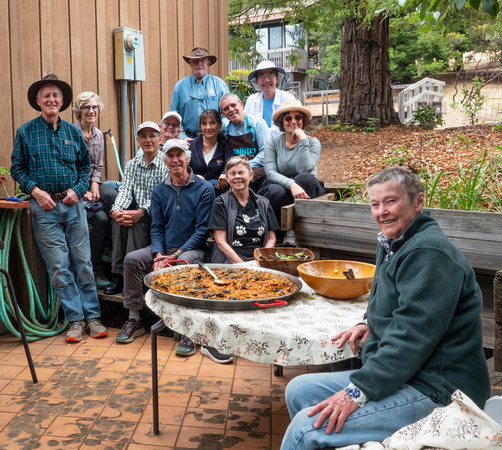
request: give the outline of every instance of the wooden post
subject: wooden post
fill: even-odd
[[[502,372],[502,269],[496,273],[494,280],[494,286],[493,290],[494,296],[494,321],[495,319],[494,328],[494,370],[498,372]]]

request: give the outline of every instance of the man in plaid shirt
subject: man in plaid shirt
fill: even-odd
[[[112,295],[123,291],[123,263],[126,253],[149,246],[151,217],[150,212],[151,196],[154,186],[161,182],[166,178],[168,171],[167,167],[164,163],[164,154],[158,152],[160,136],[159,126],[154,122],[144,122],[137,129],[137,141],[142,150],[138,155],[127,163],[123,180],[111,211],[111,216],[114,221],[112,225],[112,279],[110,285],[104,289],[104,293]]]
[[[66,318],[70,324],[66,337],[67,342],[81,342],[83,333],[88,329],[91,337],[106,337],[106,328],[99,322],[100,308],[91,262],[87,219],[82,196],[88,189],[88,179],[90,168],[90,160],[86,144],[79,130],[72,124],[62,120],[58,114],[72,103],[72,89],[67,83],[50,74],[31,85],[28,91],[28,99],[31,106],[42,115],[26,123],[17,130],[12,157],[11,175],[19,184],[22,191],[31,195],[30,206],[34,236],[51,278],[52,285],[62,305]]]

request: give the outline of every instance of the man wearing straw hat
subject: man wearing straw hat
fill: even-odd
[[[66,342],[81,342],[83,333],[88,329],[91,337],[106,337],[106,328],[99,321],[100,309],[90,256],[89,234],[85,209],[82,199],[83,194],[87,192],[90,167],[90,159],[86,144],[81,133],[76,126],[61,119],[58,114],[68,108],[72,101],[72,89],[67,83],[50,74],[31,85],[28,91],[28,99],[31,106],[42,115],[26,123],[17,130],[12,157],[11,175],[19,184],[22,191],[31,195],[30,204],[33,232],[54,288],[63,308],[66,318],[70,324],[66,337]]]
[[[170,110],[179,113],[183,119],[183,127],[185,135],[189,138],[196,138],[201,132],[199,125],[199,117],[202,112],[207,109],[214,109],[218,110],[218,102],[222,95],[229,92],[228,88],[224,81],[218,77],[211,75],[207,73],[208,68],[217,61],[216,56],[210,55],[207,49],[203,47],[194,47],[189,56],[183,56],[183,59],[190,65],[192,72],[190,76],[178,81],[174,88],[171,101]]]

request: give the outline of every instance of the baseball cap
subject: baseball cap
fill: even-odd
[[[140,131],[146,128],[150,128],[153,129],[159,133],[160,133],[160,129],[157,123],[149,121],[147,121],[138,126],[137,135],[141,132]]]
[[[162,118],[161,122],[163,122],[169,117],[175,117],[178,121],[181,126],[182,120],[182,119],[180,115],[175,111],[168,111],[170,112],[166,112]]]
[[[167,154],[170,149],[177,148],[183,150],[188,157],[190,154],[190,152],[186,141],[179,139],[171,139],[167,141],[166,141],[163,146],[163,151]]]

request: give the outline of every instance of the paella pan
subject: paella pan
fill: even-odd
[[[292,296],[301,289],[302,283],[297,277],[281,272],[260,267],[244,268],[221,264],[206,264],[221,280],[223,284],[217,288],[210,274],[198,265],[189,265],[168,267],[149,273],[144,279],[146,286],[152,290],[158,298],[168,302],[188,307],[224,311],[246,310],[279,306],[285,306]]]

